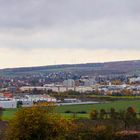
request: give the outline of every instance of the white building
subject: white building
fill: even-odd
[[[63,82],[63,86],[68,87],[74,87],[75,85],[75,81],[72,79],[67,79],[69,80],[64,80]]]
[[[17,108],[17,101],[0,101],[0,107],[3,108]]]
[[[29,100],[35,102],[41,101],[52,102],[57,102],[56,98],[52,97],[51,97],[48,95],[26,95],[26,97],[27,99],[25,100]]]
[[[64,101],[64,103],[75,103],[78,102],[76,103],[81,102],[81,100],[74,98],[65,98]]]
[[[21,87],[20,90],[23,91],[31,91],[35,89],[40,90],[45,90],[43,91],[47,90],[45,91],[49,90],[52,90],[54,92],[62,92],[71,91],[69,90],[73,91],[77,91],[81,93],[89,91],[93,91],[93,88],[90,86],[76,86],[78,87],[74,86],[74,83],[72,84],[73,83],[69,84],[66,86],[59,86],[45,87],[33,87],[29,86]]]
[[[91,87],[79,86],[80,87],[76,87],[75,90],[76,91],[81,93],[88,92],[92,92],[93,90],[93,88]]]
[[[140,82],[140,77],[134,78],[135,77],[129,79],[130,83],[136,82]]]
[[[88,86],[87,87],[95,85],[96,83],[95,79],[85,79],[84,82],[84,86]]]

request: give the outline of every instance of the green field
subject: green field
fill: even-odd
[[[103,108],[104,109],[108,110],[112,107],[116,109],[117,110],[123,110],[129,107],[130,106],[134,107],[138,113],[140,110],[140,100],[135,100],[131,101],[129,100],[127,101],[114,101],[107,103],[94,104],[86,105],[75,105],[63,106],[57,107],[57,111],[60,113],[63,113],[68,110],[77,112],[80,111],[85,111],[89,113],[92,109],[96,109],[99,110]]]
[[[57,112],[66,117],[73,117],[73,114],[66,114],[65,111],[69,111],[76,112],[85,111],[88,113],[86,114],[78,114],[76,115],[79,119],[79,117],[84,118],[82,117],[86,117],[90,116],[88,114],[91,110],[96,109],[98,110],[103,109],[109,110],[112,107],[116,109],[117,110],[123,110],[129,107],[130,106],[134,107],[138,113],[139,111],[140,113],[140,100],[126,100],[124,101],[115,101],[107,103],[96,104],[84,105],[74,105],[60,106],[56,107],[56,112]],[[3,112],[3,119],[6,120],[12,118],[15,113],[18,110],[16,109],[8,109]]]

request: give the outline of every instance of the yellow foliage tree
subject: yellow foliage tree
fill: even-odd
[[[61,140],[63,135],[64,137],[65,132],[68,131],[68,123],[70,123],[66,120],[51,112],[52,113],[50,113],[44,109],[43,109],[39,107],[34,107],[30,108],[24,108],[19,110],[14,117],[10,122],[7,129],[6,134],[6,139],[9,140],[53,140],[51,139],[55,140],[61,137]]]

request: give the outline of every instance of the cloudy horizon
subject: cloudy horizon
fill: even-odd
[[[116,1],[108,0],[60,0],[20,0],[0,0],[0,68],[14,67],[43,65],[64,64],[85,63],[98,62],[117,61],[130,60],[140,60],[140,10],[139,8],[140,4],[139,0],[131,1],[133,0],[120,0]]]

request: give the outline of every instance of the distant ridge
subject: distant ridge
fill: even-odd
[[[75,64],[69,64],[55,65],[43,66],[29,67],[13,68],[1,69],[0,72],[1,75],[8,75],[31,74],[40,74],[44,73],[59,72],[66,72],[77,73],[82,74],[80,73],[91,74],[109,74],[117,73],[115,74],[132,73],[139,73],[140,71],[140,60],[133,60],[131,61],[119,61],[111,62],[97,63],[93,63]]]

